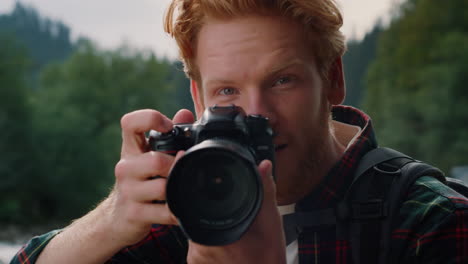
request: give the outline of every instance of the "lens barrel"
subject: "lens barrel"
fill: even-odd
[[[167,184],[166,199],[170,209],[178,219],[182,229],[186,236],[195,242],[206,245],[223,245],[231,243],[239,239],[247,230],[255,218],[260,208],[263,195],[263,190],[255,159],[249,148],[226,138],[215,138],[206,140],[190,148],[177,162],[169,175]]]

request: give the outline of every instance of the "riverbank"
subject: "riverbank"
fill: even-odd
[[[29,226],[18,225],[6,224],[0,224],[0,242],[6,242],[10,244],[22,244],[26,242],[35,236],[43,234],[53,230],[61,228],[66,225],[62,223],[53,223],[41,225]]]
[[[55,224],[56,225],[47,225],[30,227],[15,225],[1,225],[0,232],[0,264],[5,264],[9,263],[11,259],[25,243],[33,237],[39,235],[43,234],[51,230],[59,228],[59,226]]]
[[[2,225],[2,227],[0,230],[0,264],[5,264],[9,263],[12,258],[18,251],[24,243],[25,243],[32,237],[40,233],[44,228],[34,227],[35,228],[13,225]]]
[[[22,245],[23,244],[13,244],[2,242],[0,242],[0,264],[6,264],[10,262],[14,255],[18,252]]]

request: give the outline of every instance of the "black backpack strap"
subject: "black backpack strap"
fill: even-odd
[[[428,164],[418,161],[413,161],[415,162],[407,163],[403,168],[402,166],[400,175],[396,177],[392,187],[389,189],[388,194],[389,214],[382,223],[382,228],[380,241],[382,252],[379,257],[379,263],[387,263],[389,258],[391,237],[391,233],[395,227],[397,218],[401,207],[406,198],[411,187],[419,177],[430,176],[435,178],[444,183],[445,183],[445,177],[442,171]],[[370,237],[365,237],[363,243],[372,243]]]
[[[337,238],[350,240],[352,249],[353,263],[386,264],[389,259],[391,235],[399,210],[411,187],[417,179],[423,176],[431,176],[446,184],[446,178],[441,171],[434,167],[416,160],[404,154],[388,148],[377,148],[367,153],[361,160],[351,185],[344,197],[337,207],[316,211],[303,213],[299,212],[283,216],[283,221],[287,244],[295,240],[303,227],[316,227],[336,224]],[[468,192],[468,187],[461,185],[462,190]]]
[[[348,232],[352,247],[354,263],[387,263],[390,248],[391,232],[400,207],[411,185],[421,176],[432,176],[444,182],[445,178],[440,170],[415,160],[404,154],[388,148],[377,148],[366,154],[362,159],[357,169],[353,183],[340,206],[349,208],[347,222],[351,221]]]
[[[414,160],[403,154],[388,148],[377,148],[370,151],[362,157],[358,166],[352,183],[339,207],[344,208],[348,208],[348,214],[344,221],[343,225],[349,223],[348,238],[351,243],[354,263],[379,263],[379,256],[382,252],[383,246],[380,242],[382,235],[382,226],[390,211],[390,207],[387,192],[391,189],[396,177],[400,175],[401,171],[401,167]],[[389,161],[398,162],[398,164],[388,164]]]
[[[405,158],[411,161],[415,160],[406,155],[395,150],[388,148],[375,148],[367,153],[362,157],[358,166],[356,170],[354,179],[353,183],[359,180],[360,177],[367,171],[377,165],[398,158]]]
[[[335,210],[331,208],[320,210],[309,212],[296,212],[289,214],[283,215],[283,230],[284,230],[286,246],[297,239],[299,235],[302,231],[304,227],[313,227],[335,225],[336,223],[336,217]]]
[[[446,180],[446,182],[447,186],[448,186],[460,194],[466,197],[468,197],[468,186],[461,180],[455,178],[451,178],[447,177]]]

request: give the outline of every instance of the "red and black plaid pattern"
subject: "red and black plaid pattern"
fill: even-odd
[[[390,263],[468,263],[468,200],[436,180],[429,177],[422,177],[415,184],[410,191],[407,198],[400,211],[399,222],[392,234]],[[333,119],[342,122],[361,127],[362,130],[351,146],[347,148],[341,160],[333,167],[320,185],[309,195],[297,204],[297,210],[306,211],[333,207],[342,197],[351,183],[356,168],[362,156],[377,145],[369,116],[354,108],[345,106],[338,106],[333,109]],[[117,253],[108,263],[186,263],[187,242],[178,227],[161,226],[155,225],[148,236],[144,240]],[[334,225],[324,227],[314,228],[305,228],[298,238],[299,263],[353,263],[350,242],[336,237],[336,229]],[[57,232],[55,231],[33,239],[19,251],[11,263],[34,263],[38,255],[48,242]]]
[[[315,210],[332,207],[336,203],[341,200],[353,179],[353,175],[362,156],[372,149],[376,148],[377,146],[370,118],[360,111],[355,108],[348,106],[334,106],[332,113],[332,118],[336,121],[360,127],[361,131],[359,135],[354,141],[352,145],[347,148],[341,159],[329,172],[322,182],[315,189],[311,194],[298,203],[298,207],[302,210],[306,211],[311,210]]]
[[[186,256],[188,248],[188,244],[180,229],[175,226],[154,225],[146,238],[138,243],[123,249],[109,260],[107,263],[111,264],[112,263],[185,263]]]
[[[60,232],[59,230],[55,230],[46,234],[32,238],[27,244],[23,246],[10,262],[12,264],[20,263],[23,264],[28,264],[35,263],[40,253],[43,249],[54,236]]]
[[[468,199],[465,197],[430,177],[423,177],[417,180],[400,210],[399,222],[392,234],[392,252],[391,257],[394,258],[394,263],[468,263]]]

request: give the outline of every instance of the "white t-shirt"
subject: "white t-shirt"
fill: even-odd
[[[287,244],[286,250],[287,264],[297,264],[299,263],[298,250],[298,243],[297,239],[288,245]],[[295,209],[295,204],[291,204],[291,205],[278,206],[278,210],[281,216],[288,214],[294,213]]]

